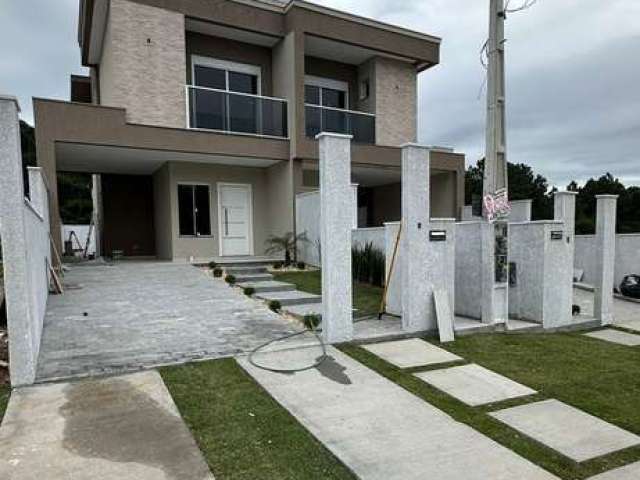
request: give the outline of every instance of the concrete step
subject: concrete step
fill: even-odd
[[[288,283],[276,281],[260,281],[256,282],[248,282],[238,283],[237,286],[241,288],[253,288],[256,293],[283,292],[288,291],[293,291],[297,288],[295,285]]]
[[[295,318],[302,320],[306,315],[317,315],[322,316],[322,302],[318,303],[314,303],[297,305],[291,305],[283,307],[282,312],[286,314],[290,315]]]
[[[311,294],[294,290],[295,291],[279,292],[268,292],[256,294],[255,298],[267,301],[267,302],[275,300],[280,302],[281,306],[286,306],[306,304],[321,303],[321,296]]]
[[[265,282],[273,280],[273,275],[266,273],[246,273],[248,274],[234,275],[236,279],[236,283],[259,282]]]
[[[268,273],[268,270],[266,266],[261,266],[255,265],[257,266],[240,266],[224,267],[224,269],[227,274],[231,274],[236,276],[238,275],[257,274]]]

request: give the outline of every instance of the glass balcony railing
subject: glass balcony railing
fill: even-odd
[[[367,113],[321,106],[305,104],[306,130],[306,136],[314,138],[319,132],[329,132],[353,135],[353,142],[375,144],[375,115]]]
[[[218,131],[232,133],[258,135],[270,137],[288,138],[287,113],[287,100],[194,86],[187,86],[187,108],[188,128]]]

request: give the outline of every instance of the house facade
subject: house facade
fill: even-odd
[[[88,77],[71,76],[71,102],[34,99],[38,161],[51,186],[52,235],[58,240],[60,225],[56,172],[93,173],[98,239],[103,256],[119,250],[126,256],[180,260],[263,254],[267,237],[295,230],[295,194],[318,189],[318,146],[315,136],[322,131],[352,134],[352,182],[358,185],[358,227],[369,227],[400,219],[400,146],[417,140],[417,75],[438,64],[440,39],[299,0],[289,2],[241,0],[80,0],[78,37],[83,64],[91,69]],[[434,149],[431,162],[432,217],[461,217],[464,197],[464,156],[447,149]]]

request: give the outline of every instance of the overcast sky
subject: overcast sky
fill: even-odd
[[[640,184],[640,0],[540,0],[532,9],[509,16],[507,23],[507,57],[508,153],[510,161],[530,164],[554,184],[563,187],[572,179],[583,180],[609,171],[627,183]],[[419,142],[453,147],[467,154],[467,163],[474,163],[484,152],[485,90],[478,99],[485,74],[479,60],[479,51],[487,35],[489,0],[315,0],[322,4],[439,36],[443,39],[440,65],[421,74],[419,84]],[[83,73],[76,36],[78,0],[3,0],[0,4],[0,92],[18,96],[23,110],[22,118],[32,124],[31,96],[69,99],[69,73]],[[512,0],[513,7],[523,0]]]

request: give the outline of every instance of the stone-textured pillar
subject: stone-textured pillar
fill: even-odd
[[[428,272],[431,267],[427,250],[429,246],[428,237],[430,218],[430,194],[429,190],[430,168],[430,152],[428,148],[413,144],[409,144],[402,147],[402,224],[401,245],[403,261],[402,268],[402,322],[403,330],[411,332],[427,330],[432,323],[433,311],[433,298],[432,286],[428,280]]]
[[[320,234],[322,249],[322,297],[323,309],[322,330],[324,341],[331,343],[345,342],[353,338],[352,305],[352,256],[351,258],[353,217],[352,209],[348,208],[352,203],[353,191],[351,180],[351,136],[331,133],[321,133],[316,137],[319,141],[320,199]]]
[[[616,229],[617,195],[596,195],[597,203],[596,232],[596,273],[594,307],[594,316],[603,325],[607,325],[613,322],[613,299]]]
[[[10,373],[13,386],[32,384],[35,379],[37,352],[34,348],[34,335],[29,304],[33,300],[30,296],[27,252],[24,246],[27,234],[24,217],[25,203],[18,110],[18,101],[14,97],[0,96],[0,173],[0,234],[3,249],[5,293],[8,328],[11,341],[9,345],[10,351]]]
[[[577,192],[564,191],[562,192],[555,192],[554,197],[554,220],[564,221],[564,225],[565,241],[570,244],[571,268],[573,272],[574,265],[575,245],[575,226],[576,204]]]

